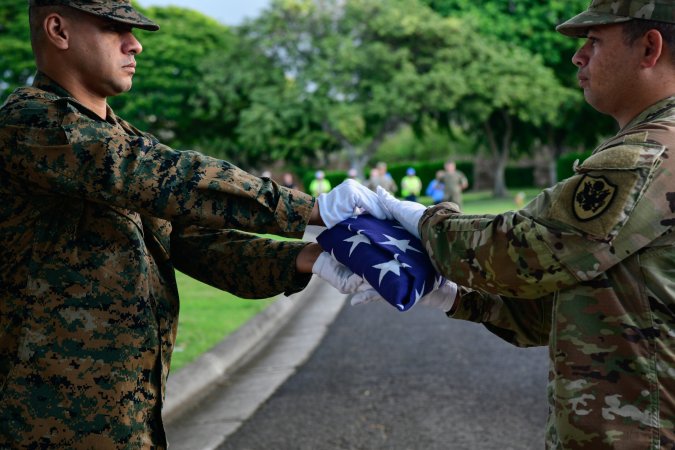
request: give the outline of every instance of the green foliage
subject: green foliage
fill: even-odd
[[[534,175],[534,167],[506,167],[505,174],[506,186],[509,188],[530,188],[535,186]]]
[[[237,46],[230,52],[215,53],[202,62],[199,69],[203,76],[196,82],[194,92],[190,99],[195,118],[201,125],[202,134],[201,147],[210,153],[227,159],[245,167],[260,167],[282,159],[287,165],[298,167],[316,162],[319,149],[335,149],[335,142],[321,130],[321,125],[312,113],[310,103],[301,101],[302,95],[296,83],[288,79],[282,70],[274,65],[271,59],[249,41],[240,40]]]
[[[286,107],[294,108],[296,104],[308,104],[307,110],[327,134],[348,151],[351,164],[362,167],[371,157],[386,137],[407,124],[417,126],[427,118],[447,117],[465,93],[466,82],[456,67],[464,64],[473,57],[465,48],[465,43],[470,40],[470,33],[457,21],[443,19],[414,0],[353,0],[347,1],[277,0],[260,18],[242,28],[242,36],[275,61],[274,65],[291,77],[297,99],[286,98]]]
[[[576,77],[577,69],[571,62],[572,57],[579,45],[579,40],[569,38],[555,31],[555,26],[588,8],[588,0],[551,0],[544,2],[536,0],[421,0],[444,16],[458,17],[471,23],[483,34],[528,50],[532,53],[540,56],[544,64],[552,69],[559,82],[565,87],[578,90]],[[600,137],[614,131],[614,124],[611,118],[601,116],[586,104],[580,94],[565,100],[558,109],[560,118],[554,125],[525,130],[518,135],[536,137],[544,141],[548,140],[562,151],[564,146],[595,145]]]
[[[28,20],[28,7],[27,2],[14,0],[0,0],[0,105],[3,101],[16,88],[26,85],[35,72],[35,66],[30,41],[30,36]]]
[[[408,161],[442,160],[449,156],[460,160],[486,147],[500,158],[514,151],[528,152],[542,143],[571,146],[594,145],[599,134],[608,135],[612,123],[589,111],[578,92],[570,58],[578,43],[553,31],[554,25],[587,7],[587,0],[539,2],[534,0],[275,0],[258,18],[232,30],[194,11],[173,7],[138,8],[163,26],[159,32],[134,31],[144,46],[132,92],[110,100],[116,112],[140,128],[151,132],[171,146],[193,148],[231,161],[247,169],[259,169],[277,161],[313,174],[313,167],[327,167],[335,158],[329,154],[339,151],[358,169],[381,159],[406,166]],[[35,70],[29,41],[27,5],[23,2],[0,0],[0,91],[3,98],[10,90],[29,82]]]
[[[385,140],[369,162],[371,164],[381,160],[393,163],[407,161],[441,160],[451,157],[469,157],[476,148],[476,138],[466,133],[459,127],[453,125],[450,136],[447,131],[441,131],[436,126],[426,125],[422,134],[418,136],[410,126],[403,127],[399,132]]]
[[[555,69],[556,73],[561,74],[561,80],[565,79],[564,84],[572,83],[572,77],[575,71],[574,67],[570,62],[572,55],[576,49],[576,41],[555,32],[555,26],[587,8],[589,2],[585,0],[551,0],[544,2],[536,0],[422,0],[444,16],[458,16],[469,20],[476,25],[476,29],[494,36],[504,42],[511,42],[532,52],[543,56],[547,66]]]
[[[145,14],[161,25],[161,29],[156,32],[134,31],[144,48],[143,52],[136,57],[138,65],[132,92],[110,99],[110,103],[117,113],[142,130],[152,132],[165,142],[178,147],[191,145],[198,140],[205,129],[195,125],[193,112],[189,104],[189,99],[194,89],[195,81],[201,79],[204,74],[200,70],[200,62],[214,52],[228,52],[236,45],[234,34],[226,27],[215,20],[193,10],[171,6],[165,7],[138,8]]]

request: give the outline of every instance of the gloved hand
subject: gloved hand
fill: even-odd
[[[427,294],[418,301],[417,304],[439,309],[445,312],[450,311],[454,303],[457,292],[457,284],[447,281],[443,285]],[[385,301],[378,292],[374,289],[366,282],[357,288],[357,292],[352,296],[351,305],[356,306],[366,304],[375,301]]]
[[[352,296],[351,301],[351,305],[354,306],[364,305],[365,304],[376,301],[380,301],[387,302],[369,283],[366,282],[358,288],[356,293]]]
[[[420,299],[418,303],[422,305],[439,309],[445,312],[450,311],[455,301],[458,289],[456,284],[450,281],[447,281],[442,285],[439,288],[432,291]]]
[[[382,187],[377,186],[377,195],[381,204],[387,211],[396,220],[409,232],[418,238],[420,238],[418,227],[419,222],[426,209],[425,205],[415,202],[398,200]]]
[[[370,286],[361,276],[354,273],[348,268],[334,259],[328,252],[322,252],[315,262],[312,268],[312,272],[329,283],[339,291],[344,294],[350,294],[356,292],[363,285]]]
[[[355,215],[359,209],[360,210],[367,212],[379,219],[391,219],[392,215],[386,210],[379,200],[376,194],[364,186],[354,180],[348,179],[327,193],[321,194],[318,198],[319,212],[322,220],[327,227],[331,228],[335,225]]]

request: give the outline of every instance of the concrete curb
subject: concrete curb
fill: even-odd
[[[212,349],[201,355],[198,359],[169,376],[162,413],[164,423],[169,423],[199,403],[209,392],[211,387],[225,376],[234,372],[245,364],[259,352],[285,326],[298,310],[312,298],[319,285],[313,277],[309,285],[302,291],[289,297],[281,295],[278,300],[256,315]]]
[[[267,401],[287,379],[297,372],[320,344],[333,322],[344,306],[348,296],[341,294],[326,282],[315,278],[305,290],[306,294],[295,300],[300,303],[283,326],[265,339],[264,343],[244,357],[245,364],[235,363],[238,367],[215,380],[198,395],[202,398],[196,404],[192,399],[188,399],[194,406],[182,405],[171,421],[165,423],[166,436],[173,450],[217,450],[234,433],[255,414],[259,407]]]

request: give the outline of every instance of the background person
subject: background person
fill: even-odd
[[[401,181],[401,194],[405,200],[412,201],[416,201],[420,194],[422,189],[422,183],[420,179],[416,174],[415,169],[411,167],[407,169],[406,174]]]
[[[283,175],[282,180],[282,185],[287,188],[290,189],[297,189],[297,185],[294,178],[293,174],[289,172],[285,172]]]
[[[366,186],[373,191],[375,191],[379,185],[389,192],[393,194],[397,192],[398,188],[388,171],[386,162],[380,160],[370,172],[369,180],[366,182]]]
[[[433,204],[437,204],[443,201],[445,190],[443,182],[444,171],[440,170],[436,172],[435,177],[429,184],[425,192],[427,196],[432,197]]]
[[[391,175],[388,171],[388,167],[386,162],[382,161],[379,161],[376,166],[379,172],[378,185],[382,187],[392,194],[395,195],[398,190],[396,183]]]
[[[326,179],[323,171],[320,170],[315,172],[315,178],[311,182],[309,186],[309,190],[311,195],[317,198],[320,194],[329,192],[332,188],[331,183]]]
[[[444,164],[445,172],[443,180],[444,190],[444,194],[443,201],[455,203],[461,209],[463,200],[462,195],[463,191],[468,188],[468,180],[464,173],[456,169],[456,162],[449,160]]]
[[[347,178],[344,180],[350,179],[361,184],[363,184],[363,179],[359,176],[359,172],[354,168],[350,168],[347,173]]]
[[[117,117],[107,103],[107,98],[130,90],[142,47],[131,29],[157,30],[159,26],[137,12],[128,1],[30,0],[31,38],[38,70],[32,86],[15,90],[0,109],[0,238],[0,448],[167,448],[160,412],[176,334],[179,305],[175,268],[211,285],[247,298],[266,298],[283,292],[289,294],[304,289],[313,271],[344,289],[357,289],[359,281],[326,259],[317,244],[267,240],[237,230],[301,237],[307,223],[332,225],[353,215],[355,206],[378,209],[376,195],[356,183],[346,184],[319,199],[281,187],[270,180],[253,176],[228,163],[190,151],[176,151]]]

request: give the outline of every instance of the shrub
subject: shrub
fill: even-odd
[[[557,163],[557,176],[558,180],[564,180],[574,175],[573,167],[576,160],[583,161],[590,156],[592,152],[577,152],[569,153],[562,155],[559,159]]]
[[[505,183],[508,188],[527,188],[535,186],[534,177],[534,167],[507,167],[505,171]]]

